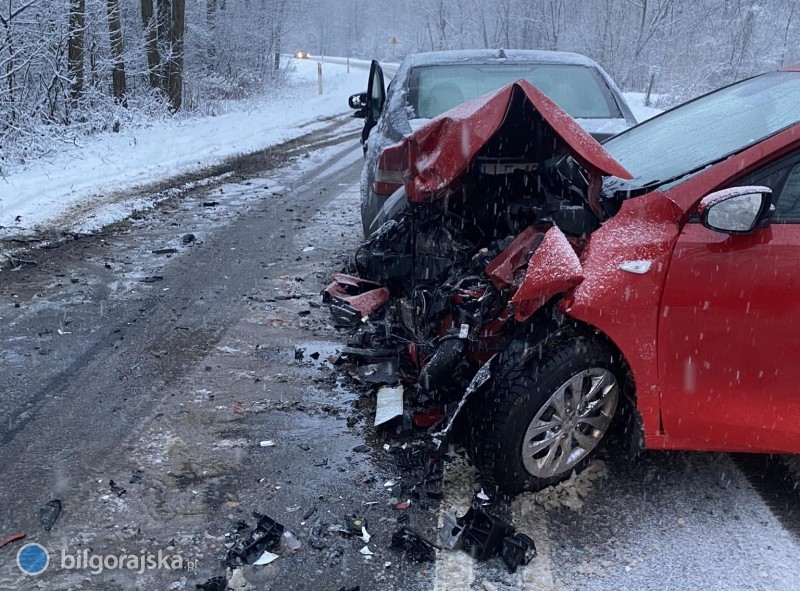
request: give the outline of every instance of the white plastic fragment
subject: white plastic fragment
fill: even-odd
[[[459,337],[460,339],[464,339],[468,338],[469,334],[469,328],[470,330],[469,324],[464,323],[460,325]]]
[[[490,497],[484,492],[483,487],[478,494],[477,492],[477,498],[483,501],[489,501]]]
[[[274,441],[270,440],[264,440],[259,443],[260,448],[261,447],[274,447],[275,445]]]
[[[260,566],[269,564],[278,558],[279,556],[268,551],[265,551],[258,560],[253,563],[253,565]]]
[[[380,425],[396,417],[403,415],[403,385],[394,387],[384,386],[379,389],[377,393],[377,399],[375,421],[376,426]]]
[[[361,554],[365,556],[369,556],[369,557],[373,556],[373,552],[367,547],[369,546],[364,546],[360,551]]]
[[[390,488],[396,485],[398,481],[394,480],[390,480],[386,482],[385,482],[383,486],[386,488]]]
[[[364,541],[364,542],[368,544],[371,538],[371,536],[367,531],[365,526],[362,526],[362,536],[360,536],[360,539]]]

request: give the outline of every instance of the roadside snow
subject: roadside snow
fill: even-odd
[[[644,105],[645,93],[631,92],[625,92],[623,95],[638,122],[642,122],[659,114],[664,110],[659,108],[649,107]],[[653,96],[654,100],[657,97]]]
[[[97,228],[125,217],[130,212],[125,208],[103,208],[102,204],[109,195],[179,175],[198,171],[239,155],[255,152],[323,127],[330,118],[348,114],[347,99],[348,95],[366,90],[368,70],[360,64],[353,65],[349,74],[345,65],[325,63],[323,67],[323,95],[317,93],[317,60],[297,60],[292,63],[288,86],[281,96],[248,103],[236,110],[219,116],[180,119],[146,128],[101,135],[84,144],[8,172],[0,180],[0,237],[25,234],[48,225],[69,209],[84,208],[102,212],[93,218],[91,226]]]

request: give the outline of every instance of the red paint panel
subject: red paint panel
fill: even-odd
[[[521,233],[494,259],[487,266],[485,271],[495,287],[499,290],[505,289],[515,284],[517,273],[526,266],[527,262],[539,243],[544,232],[534,226],[530,226]]]
[[[797,395],[797,385],[800,381],[800,247],[800,224],[774,224],[748,235],[729,235],[712,231],[698,224],[685,225],[676,246],[665,285],[659,334],[659,363],[662,386],[662,413],[664,429],[668,439],[675,439],[688,449],[800,453],[800,399]]]
[[[543,240],[530,259],[524,280],[510,302],[517,320],[523,321],[528,318],[551,297],[569,290],[577,285],[584,279],[583,270],[579,259],[568,240],[557,226],[553,226],[546,234]]]
[[[673,246],[678,236],[678,219],[682,212],[661,193],[654,192],[625,202],[617,215],[592,234],[581,258],[585,279],[560,306],[564,313],[598,328],[612,340],[623,354],[632,372],[636,389],[637,407],[643,420],[647,445],[660,435],[660,398],[656,348],[661,294]],[[650,261],[650,268],[643,274],[635,274],[621,269],[620,265],[630,261]]]
[[[341,300],[346,302],[364,317],[369,315],[381,308],[389,300],[389,291],[375,282],[344,274],[332,274],[334,281],[324,289],[324,300],[328,298]]]
[[[466,171],[478,153],[497,132],[507,118],[523,120],[521,109],[529,102],[542,119],[566,145],[571,155],[592,174],[632,178],[629,172],[617,162],[573,119],[527,81],[521,80],[492,93],[464,103],[442,114],[407,137],[400,144],[387,148],[392,154],[406,152],[409,159],[409,175],[405,185],[408,201],[415,202],[435,200]],[[514,100],[521,95],[524,100]]]

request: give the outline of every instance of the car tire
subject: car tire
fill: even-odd
[[[610,428],[618,408],[624,379],[618,355],[598,337],[569,336],[553,339],[531,349],[524,341],[514,341],[498,358],[493,386],[472,408],[468,449],[474,463],[483,476],[485,484],[506,494],[513,495],[523,491],[535,491],[558,483],[586,467],[599,448]]]

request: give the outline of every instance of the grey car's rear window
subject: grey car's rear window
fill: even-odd
[[[465,101],[482,95],[521,79],[529,81],[574,118],[623,118],[622,114],[607,84],[594,68],[577,65],[551,64],[506,64],[462,65],[419,66],[412,69],[409,76],[409,103],[416,117],[431,118]]]

